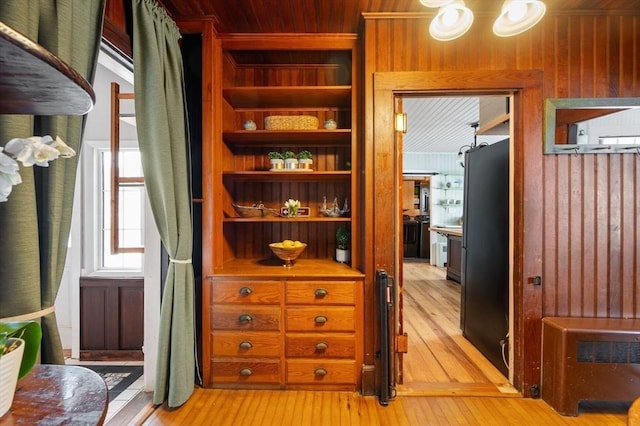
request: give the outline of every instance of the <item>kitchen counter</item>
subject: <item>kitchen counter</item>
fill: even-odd
[[[433,226],[429,228],[429,231],[437,232],[444,235],[445,236],[449,236],[449,235],[461,237],[462,235],[462,227],[460,226]]]
[[[446,265],[447,271],[446,278],[461,283],[461,273],[462,267],[461,263],[462,245],[462,227],[453,227],[455,226],[441,227],[436,226],[428,228],[431,231],[436,232],[447,237],[447,260]]]

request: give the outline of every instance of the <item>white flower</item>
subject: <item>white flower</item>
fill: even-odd
[[[48,134],[42,138],[42,143],[43,143],[56,149],[60,153],[60,157],[65,158],[70,158],[76,155],[76,152],[72,148],[65,144],[65,143],[58,135],[54,141]]]
[[[299,209],[301,205],[299,200],[296,200],[290,199],[285,202],[285,206],[288,210],[288,216],[292,217],[297,216],[298,212],[298,208]]]
[[[18,163],[12,158],[3,153],[3,148],[0,146],[0,202],[6,202],[13,186],[22,183],[21,178],[18,172],[19,168]]]
[[[10,153],[26,167],[32,167],[34,164],[43,167],[48,167],[48,162],[58,158],[60,154],[58,150],[42,142],[42,138],[34,136],[29,138],[16,138],[9,141],[5,147],[5,151]]]

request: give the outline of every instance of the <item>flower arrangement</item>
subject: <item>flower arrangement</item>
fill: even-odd
[[[11,192],[14,185],[19,185],[22,181],[19,172],[19,168],[18,161],[22,163],[23,167],[30,167],[34,165],[47,168],[50,162],[60,157],[65,158],[69,158],[76,155],[75,151],[67,145],[58,137],[54,140],[51,136],[47,135],[42,137],[34,136],[27,138],[16,138],[12,139],[6,144],[4,148],[0,147],[0,202],[6,202]]]
[[[298,215],[298,211],[301,206],[301,204],[299,200],[288,199],[284,204],[285,207],[288,211],[288,216],[291,217],[295,217]]]

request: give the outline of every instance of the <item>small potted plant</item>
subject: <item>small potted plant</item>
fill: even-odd
[[[273,170],[282,170],[284,167],[284,155],[281,153],[276,151],[272,151],[268,153],[268,156],[270,160],[270,169]]]
[[[35,364],[38,355],[42,333],[40,324],[34,321],[17,321],[15,322],[0,322],[0,418],[8,412],[12,403],[16,388],[17,380],[27,374]]]
[[[284,153],[284,157],[285,169],[297,169],[298,167],[298,160],[296,154],[292,151],[287,151]]]
[[[345,227],[340,227],[336,232],[336,261],[342,263],[348,263],[350,259],[350,230]]]
[[[299,165],[298,166],[299,168],[304,169],[312,170],[313,168],[313,156],[311,152],[307,150],[304,150],[299,152],[297,157]]]

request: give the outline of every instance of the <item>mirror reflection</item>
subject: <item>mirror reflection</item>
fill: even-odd
[[[640,98],[565,98],[561,99],[547,99],[545,105],[545,153],[551,154],[572,153],[623,153],[627,152],[640,154]]]

